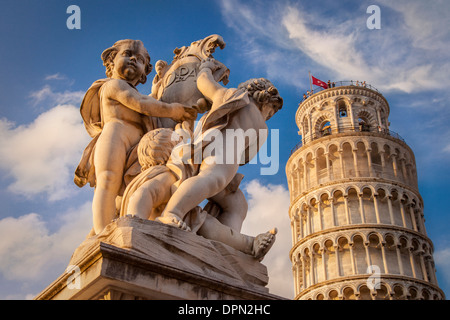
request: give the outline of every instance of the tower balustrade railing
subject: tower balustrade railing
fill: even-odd
[[[303,137],[301,141],[297,143],[291,151],[290,155],[291,155],[305,144],[312,141],[328,136],[344,133],[365,132],[375,133],[392,137],[406,143],[404,139],[397,133],[391,130],[383,128],[375,127],[364,125],[354,126],[339,127],[337,131],[335,130],[326,130],[312,133],[308,133]]]

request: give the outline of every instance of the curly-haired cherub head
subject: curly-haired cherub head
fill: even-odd
[[[141,138],[137,149],[138,159],[143,171],[152,166],[159,165],[165,165],[169,158],[174,147],[181,141],[181,137],[177,133],[170,129],[166,128],[158,128],[147,133]]]
[[[247,91],[258,107],[261,111],[265,106],[269,106],[272,109],[268,116],[266,120],[267,120],[275,113],[282,108],[283,100],[280,95],[276,87],[268,80],[264,78],[252,78],[238,85],[238,89],[243,89]]]
[[[101,57],[103,61],[103,64],[106,68],[106,73],[107,77],[112,78],[115,74],[119,74],[121,78],[133,77],[137,77],[136,82],[144,84],[147,80],[147,75],[152,71],[153,67],[150,61],[150,55],[143,45],[142,41],[138,40],[125,39],[117,41],[113,46],[103,51]],[[137,75],[133,75],[136,73],[140,73]],[[131,60],[131,67],[129,64]]]

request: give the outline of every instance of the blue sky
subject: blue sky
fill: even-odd
[[[231,70],[229,88],[252,77],[266,77],[275,84],[284,100],[283,109],[268,122],[269,128],[279,130],[279,169],[276,175],[260,175],[260,164],[243,166],[241,170],[245,177],[243,186],[251,208],[243,229],[248,233],[255,234],[277,225],[280,231],[275,245],[264,261],[269,270],[271,292],[289,298],[293,296],[291,268],[288,256],[291,242],[288,214],[289,198],[285,175],[285,165],[292,149],[299,141],[294,116],[302,95],[309,87],[308,71],[321,80],[365,80],[383,93],[391,106],[390,129],[400,134],[415,153],[418,171],[420,192],[424,200],[427,232],[434,243],[438,280],[441,287],[450,297],[450,237],[448,232],[450,217],[447,201],[450,177],[450,110],[448,106],[450,77],[449,30],[447,20],[450,15],[449,1],[401,0],[395,1],[325,0],[319,5],[306,1],[240,1],[236,0],[194,1],[0,1],[0,60],[2,64],[0,75],[0,289],[0,299],[21,299],[32,298],[63,272],[73,251],[92,228],[90,207],[93,191],[88,186],[80,189],[73,184],[73,172],[89,139],[79,114],[79,105],[84,93],[93,81],[106,76],[99,54],[118,40],[126,38],[143,40],[154,62],[161,59],[171,62],[174,49],[213,34],[221,34],[227,46],[213,55]],[[81,8],[81,30],[68,30],[66,8],[73,3]],[[366,27],[367,7],[374,4],[381,8],[381,30],[371,30]],[[150,94],[151,80],[137,87],[141,93]]]

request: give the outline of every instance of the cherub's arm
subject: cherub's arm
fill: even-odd
[[[204,61],[203,61],[200,67],[200,71],[197,78],[197,87],[202,94],[211,102],[215,101],[217,97],[223,94],[227,89],[221,85],[214,79],[213,72],[218,67],[213,60],[209,59]]]
[[[171,118],[176,121],[181,121],[195,119],[197,113],[193,108],[177,103],[171,103],[171,104],[160,101],[150,96],[140,94],[137,90],[133,89],[129,84],[122,80],[112,80],[107,83],[108,85],[104,92],[109,98],[117,101],[128,108],[145,115],[160,117],[166,117]]]

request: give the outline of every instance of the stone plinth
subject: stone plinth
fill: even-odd
[[[76,249],[69,263],[74,271],[63,274],[36,297],[37,300],[88,300],[109,299],[113,300],[124,299],[142,300],[153,299],[188,299],[192,300],[207,299],[221,300],[232,299],[259,299],[269,300],[283,299],[269,293],[266,287],[268,281],[267,268],[252,257],[221,243],[209,240],[189,232],[156,222],[130,217],[124,217],[114,221],[99,235],[88,238]]]

